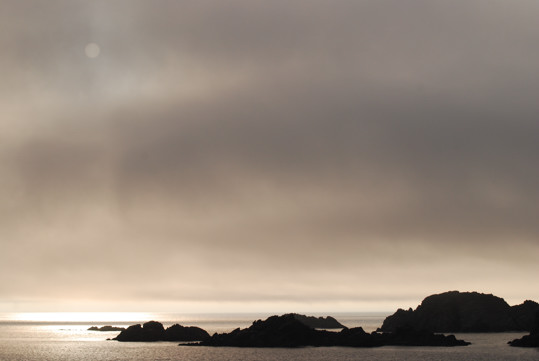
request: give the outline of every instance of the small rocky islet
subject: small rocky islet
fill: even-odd
[[[109,331],[122,331],[126,329],[123,327],[117,327],[108,325],[100,327],[94,326],[93,326],[87,329],[90,331],[111,332]]]
[[[209,338],[210,336],[206,331],[201,328],[192,326],[184,326],[177,324],[175,324],[165,329],[161,323],[156,321],[149,321],[142,325],[138,324],[130,326],[113,339],[114,340],[125,342],[143,342],[166,341],[186,341],[190,342],[195,341],[200,341]]]

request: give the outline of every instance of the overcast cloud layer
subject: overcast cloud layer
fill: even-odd
[[[188,311],[255,310],[384,310],[413,306],[428,294],[455,289],[493,293],[515,303],[538,298],[539,248],[539,101],[539,3],[535,1],[193,1],[0,1],[0,278],[0,310],[157,310]],[[92,41],[101,48],[98,58],[87,58],[84,49]]]

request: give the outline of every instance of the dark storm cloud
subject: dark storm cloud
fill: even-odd
[[[2,110],[0,215],[7,250],[2,265],[17,272],[4,274],[2,284],[8,299],[43,291],[35,284],[40,278],[53,299],[70,289],[73,297],[92,298],[92,294],[116,289],[118,295],[185,300],[215,299],[296,301],[309,298],[320,301],[410,298],[447,288],[498,287],[512,297],[526,297],[524,286],[533,270],[539,196],[537,94],[539,87],[536,12],[535,2],[355,1],[321,2],[159,2],[1,2],[1,65],[7,79],[0,88]],[[93,41],[102,49],[96,60],[85,57],[83,47]],[[395,271],[418,282],[407,290],[393,275]],[[91,280],[94,274],[124,282],[99,283]],[[462,280],[469,272],[479,272],[478,283]],[[189,279],[176,280],[171,274],[189,272]],[[521,285],[509,284],[515,276],[523,280]],[[74,287],[83,278],[88,289]]]

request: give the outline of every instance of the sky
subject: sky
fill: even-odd
[[[453,290],[493,293],[516,305],[527,299],[539,300],[539,140],[539,1],[456,0],[256,1],[248,0],[152,1],[0,0],[0,311],[163,311],[172,312],[307,311],[385,311],[413,307],[430,294]]]

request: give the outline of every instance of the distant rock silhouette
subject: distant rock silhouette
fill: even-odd
[[[539,347],[539,312],[537,312],[535,316],[535,321],[529,335],[526,335],[519,339],[514,340],[509,342],[510,346],[523,347]]]
[[[308,316],[300,314],[293,314],[296,319],[302,323],[312,328],[327,329],[341,329],[346,327],[343,325],[334,318],[330,316],[324,317],[320,317]]]
[[[535,316],[538,311],[539,313],[539,304],[533,301],[527,300],[522,304],[511,307],[511,314],[515,321],[519,329],[525,331],[531,331],[534,326]]]
[[[187,345],[192,346],[221,346],[244,347],[289,347],[324,346],[374,347],[388,345],[438,346],[458,346],[470,344],[464,341],[458,340],[453,336],[436,335],[426,331],[419,331],[408,329],[400,329],[393,333],[367,333],[360,327],[350,329],[346,328],[339,332],[313,329],[298,320],[294,314],[287,314],[280,316],[272,316],[265,320],[256,321],[247,329],[236,329],[229,333],[217,334],[199,343]]]
[[[453,346],[466,346],[472,343],[461,340],[459,340],[453,335],[449,335],[437,334],[426,330],[422,330],[409,327],[399,327],[393,332],[380,334],[385,345],[410,346],[444,346],[448,347]]]
[[[529,331],[532,326],[535,312],[539,311],[539,304],[532,301],[527,301],[520,305],[511,307],[501,298],[488,294],[483,294],[475,292],[465,292],[452,291],[444,293],[432,295],[424,299],[421,304],[414,310],[398,310],[392,315],[387,317],[379,330],[385,332],[392,332],[401,327],[411,327],[415,329],[423,329],[433,332],[496,332],[519,331]]]
[[[121,341],[142,342],[165,341],[200,341],[209,337],[209,334],[203,329],[196,327],[186,327],[176,324],[170,327],[165,330],[161,323],[154,321],[145,322],[142,326],[139,324],[133,325],[124,330],[115,338],[113,340]]]
[[[190,326],[189,327],[178,325],[180,324],[175,324],[165,330],[164,337],[164,341],[198,341],[205,340],[211,336],[204,330],[198,327]]]
[[[108,325],[106,326],[99,327],[95,326],[88,328],[88,330],[93,331],[122,331],[126,329],[123,327],[116,327]]]

